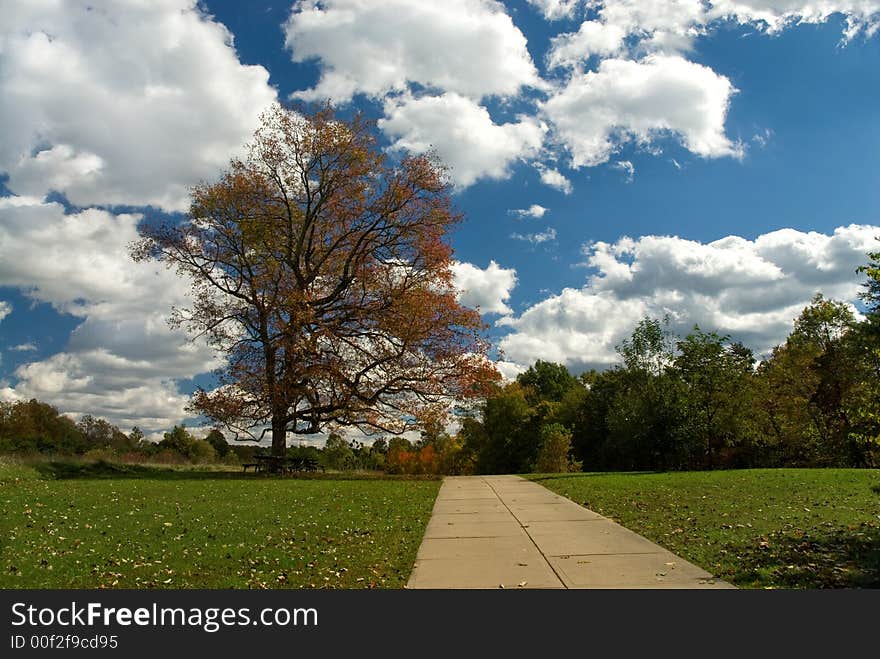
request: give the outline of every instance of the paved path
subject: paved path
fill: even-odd
[[[713,579],[712,575],[631,531],[535,483],[516,476],[475,476],[471,477],[446,477],[441,487],[407,588],[732,588],[728,583]]]

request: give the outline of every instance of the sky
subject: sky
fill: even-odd
[[[189,418],[183,407],[195,385],[210,387],[219,358],[166,323],[171,307],[187,305],[188,285],[158,264],[131,262],[126,249],[144,218],[185,218],[190,185],[215,179],[251,136],[262,111],[273,102],[331,100],[343,116],[359,110],[376,123],[379,144],[391,157],[434,150],[448,167],[456,206],[466,218],[451,236],[461,301],[482,311],[502,374],[511,378],[538,359],[560,362],[576,372],[613,365],[616,347],[642,318],[667,316],[681,335],[697,324],[748,344],[760,357],[785,339],[796,316],[817,292],[855,305],[862,280],[855,270],[880,242],[880,0],[443,0],[254,0],[4,0],[0,16],[0,400],[41,399],[74,416],[90,412],[122,427],[158,432]]]

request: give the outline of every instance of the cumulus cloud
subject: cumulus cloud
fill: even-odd
[[[440,96],[409,97],[389,100],[385,106],[386,116],[377,123],[393,142],[392,149],[421,153],[434,150],[449,167],[456,186],[464,188],[483,178],[502,179],[508,177],[512,163],[536,156],[541,148],[547,128],[543,123],[531,117],[521,116],[513,123],[495,124],[487,110],[470,99],[455,93],[447,93]]]
[[[549,226],[545,231],[525,234],[515,233],[511,234],[511,239],[519,240],[532,243],[534,245],[538,245],[546,242],[550,242],[555,240],[557,236],[556,230]]]
[[[517,376],[526,371],[528,369],[524,366],[513,362],[506,361],[502,359],[494,362],[495,366],[500,373],[503,380],[509,382],[515,380]]]
[[[871,37],[880,29],[880,0],[825,0],[818,2],[807,0],[651,0],[589,0],[583,4],[591,10],[590,19],[583,21],[577,31],[560,34],[552,38],[546,58],[548,68],[570,68],[578,71],[593,57],[605,58],[609,57],[636,58],[651,54],[680,54],[692,50],[696,39],[728,20],[750,25],[769,34],[777,33],[790,25],[825,22],[833,15],[841,15],[845,20],[844,41],[861,34]],[[534,0],[533,4],[544,8],[548,18],[572,17],[575,3],[558,3],[551,0]]]
[[[574,74],[563,87],[543,104],[543,112],[555,126],[558,137],[570,153],[572,167],[594,166],[606,162],[622,142],[633,139],[642,144],[649,144],[662,135],[671,134],[679,137],[686,148],[703,157],[737,156],[742,150],[725,135],[724,125],[731,97],[736,91],[728,79],[706,67],[677,56],[651,55],[639,61],[616,59],[605,59],[595,71]]]
[[[538,204],[532,204],[528,209],[513,209],[508,211],[508,214],[513,215],[519,218],[531,218],[540,219],[550,210]]]
[[[12,305],[9,303],[4,301],[0,301],[0,321],[1,321],[12,312]]]
[[[169,329],[165,318],[173,305],[187,305],[187,285],[172,272],[155,264],[131,262],[127,250],[128,243],[137,238],[138,214],[114,214],[94,208],[66,215],[61,204],[20,197],[0,198],[0,286],[15,287],[34,300],[51,304],[55,309],[84,319],[70,336],[65,351],[41,361],[24,364],[16,370],[17,384],[5,392],[5,397],[37,398],[56,405],[65,412],[98,414],[124,427],[136,424],[144,428],[163,428],[185,417],[183,409],[186,397],[180,393],[177,381],[205,373],[218,365],[206,345],[190,342],[182,333]]]
[[[460,302],[466,306],[479,309],[483,313],[508,314],[512,312],[507,303],[517,282],[516,269],[503,268],[492,259],[487,268],[483,269],[470,263],[458,262],[454,264],[453,269],[455,286],[460,292]]]
[[[536,8],[547,20],[555,20],[572,17],[577,7],[580,3],[580,0],[528,0],[529,4]]]
[[[599,6],[598,16],[602,24],[620,29],[627,35],[637,35],[636,48],[653,52],[677,52],[689,49],[694,38],[703,31],[702,25],[705,21],[705,8],[702,0],[654,0],[647,2],[640,0],[608,0],[604,2],[595,2],[594,5]]]
[[[734,235],[707,244],[671,236],[645,236],[638,239],[622,238],[614,243],[595,242],[584,247],[588,265],[596,270],[582,289],[568,288],[530,307],[519,316],[502,318],[495,324],[513,330],[499,342],[506,359],[523,366],[540,358],[567,364],[576,370],[606,367],[617,360],[614,348],[644,316],[659,317],[669,313],[675,330],[685,335],[696,322],[704,329],[727,333],[763,354],[783,341],[792,328],[792,322],[817,291],[837,300],[854,301],[862,283],[855,271],[873,246],[880,226],[852,225],[838,228],[831,234],[784,229],[764,234],[751,241]]]
[[[229,31],[201,11],[196,0],[162,0],[155,2],[124,2],[120,0],[68,0],[62,10],[55,1],[6,0],[0,25],[0,120],[4,127],[4,139],[0,143],[0,171],[9,174],[8,188],[19,194],[41,196],[50,190],[60,191],[79,207],[96,204],[154,205],[174,211],[187,208],[188,187],[217,173],[251,136],[260,113],[276,96],[268,81],[268,72],[261,66],[245,66],[238,60]]]
[[[526,39],[507,14],[503,5],[493,0],[447,0],[443,2],[412,2],[408,0],[303,0],[297,2],[285,28],[287,46],[295,63],[318,59],[321,78],[314,88],[295,93],[297,97],[311,100],[328,98],[345,103],[357,92],[379,98],[388,93],[405,91],[412,82],[432,89],[454,92],[477,100],[488,95],[515,96],[523,85],[540,85],[539,77],[526,47]]]
[[[761,23],[768,32],[778,32],[791,23],[822,23],[835,14],[841,14],[847,21],[846,38],[851,38],[864,31],[867,37],[875,34],[880,26],[880,0],[825,0],[818,2],[807,0],[713,0],[707,15],[708,20],[719,18],[732,18],[742,23]]]
[[[564,175],[555,168],[547,166],[541,163],[537,163],[536,167],[540,175],[540,179],[543,184],[558,190],[567,195],[573,193],[573,187],[571,181]]]
[[[626,32],[622,27],[595,21],[584,21],[576,33],[568,33],[556,36],[551,41],[551,45],[547,55],[547,63],[550,68],[579,66],[592,56],[608,57],[617,54],[623,50]]]

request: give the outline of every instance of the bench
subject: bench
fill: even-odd
[[[253,468],[254,472],[271,471],[278,473],[309,472],[325,471],[325,467],[316,460],[312,458],[276,458],[269,456],[255,456],[258,462],[252,462],[242,463],[243,472],[247,472],[249,468]]]

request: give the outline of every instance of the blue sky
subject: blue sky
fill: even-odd
[[[165,0],[139,5],[120,1],[51,3],[12,0],[0,8],[0,182],[0,396],[8,400],[39,397],[72,414],[95,413],[122,425],[158,431],[185,418],[186,393],[218,363],[204,346],[190,344],[164,322],[171,304],[186,304],[186,291],[169,272],[128,262],[125,247],[141,218],[185,212],[187,186],[214,177],[253,132],[260,111],[275,100],[331,98],[344,114],[359,109],[377,121],[381,143],[392,155],[433,146],[450,166],[457,206],[467,217],[452,237],[463,301],[483,309],[505,375],[512,376],[539,357],[561,362],[576,371],[613,364],[615,346],[642,316],[669,313],[680,332],[697,323],[747,342],[760,355],[784,339],[798,310],[817,292],[855,303],[860,281],[855,271],[880,233],[880,0],[828,1],[821,10],[798,0],[519,1],[459,0],[437,3],[396,0],[328,0],[318,3]]]

